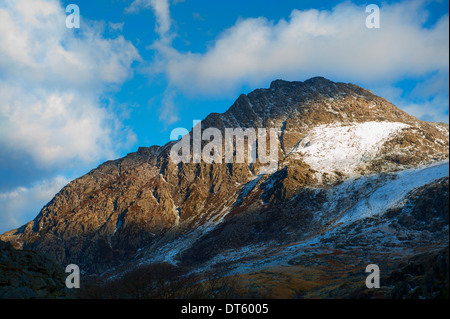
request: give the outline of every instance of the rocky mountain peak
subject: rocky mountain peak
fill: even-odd
[[[285,87],[295,87],[302,86],[302,85],[311,87],[320,88],[328,86],[334,86],[335,84],[334,82],[321,76],[317,76],[306,80],[302,82],[303,81],[289,81],[281,79],[278,79],[271,82],[269,89],[274,90],[276,90]]]
[[[232,106],[223,114],[213,113],[204,120],[205,127],[276,127],[283,131],[288,122],[296,122],[295,126],[310,126],[322,123],[341,122],[361,122],[373,120],[378,121],[396,121],[406,123],[418,123],[417,119],[404,112],[384,99],[373,94],[369,91],[354,84],[334,82],[323,77],[313,77],[303,82],[299,81],[287,81],[279,79],[272,82],[268,88],[257,89],[247,94],[241,94]]]

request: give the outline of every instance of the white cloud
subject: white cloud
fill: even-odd
[[[13,190],[8,192],[0,193],[0,206],[2,209],[0,216],[0,233],[4,232],[24,224],[31,220],[36,216],[36,212],[40,210],[44,205],[48,203],[57,192],[69,182],[64,176],[57,176],[49,180],[44,180],[36,184],[29,188],[23,187],[18,187]]]
[[[161,55],[159,62],[164,65],[166,74],[172,86],[192,94],[234,94],[243,84],[257,86],[277,78],[296,80],[318,75],[364,84],[392,83],[407,76],[421,76],[431,71],[448,70],[449,48],[449,19],[448,14],[444,16],[431,28],[424,28],[423,24],[427,16],[423,1],[406,1],[390,5],[381,5],[381,29],[368,29],[365,25],[366,14],[364,6],[358,6],[346,1],[330,10],[293,10],[288,20],[272,21],[262,17],[237,20],[236,24],[218,36],[214,43],[204,53],[180,52],[162,42],[152,45]]]
[[[79,30],[69,29],[65,26],[66,13],[57,0],[12,1],[6,0],[0,6],[0,147],[8,152],[26,154],[32,159],[37,167],[54,170],[77,162],[88,165],[101,159],[115,157],[121,147],[135,143],[136,138],[130,129],[124,127],[119,118],[110,110],[111,106],[101,102],[107,92],[116,87],[132,76],[131,63],[141,58],[135,47],[121,36],[111,39],[104,39],[97,27],[84,22]]]
[[[137,49],[120,35],[110,40],[102,36],[102,25],[82,19],[81,29],[68,29],[65,24],[66,14],[59,0],[6,0],[0,2],[0,150],[0,160],[4,165],[19,170],[24,167],[30,176],[22,178],[20,183],[13,180],[3,184],[0,196],[0,232],[17,227],[29,221],[54,195],[68,180],[62,176],[32,184],[36,177],[46,174],[56,175],[58,171],[80,172],[105,159],[117,157],[121,151],[135,143],[136,137],[132,130],[124,126],[121,108],[107,95],[132,76],[131,64],[140,58]],[[10,177],[21,172],[9,172],[4,170],[1,175]],[[122,24],[113,24],[110,28],[120,30]],[[9,189],[8,184],[23,185]]]
[[[66,167],[74,162],[85,164],[93,163],[102,158],[113,158],[119,149],[115,143],[126,143],[122,147],[130,146],[126,144],[135,142],[135,135],[128,129],[120,126],[120,121],[110,112],[98,105],[95,96],[82,96],[76,91],[53,92],[47,89],[37,89],[29,91],[0,82],[0,101],[0,144],[4,150],[12,152],[17,151],[26,152],[33,160],[36,166],[40,168],[47,168]]]

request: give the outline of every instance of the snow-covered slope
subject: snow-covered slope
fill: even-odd
[[[445,161],[421,168],[406,170],[390,175],[387,180],[381,183],[378,188],[373,191],[366,197],[361,199],[337,222],[349,223],[355,220],[375,216],[381,214],[389,209],[403,206],[408,198],[407,195],[415,189],[421,187],[441,178],[449,175],[449,162]],[[361,186],[363,186],[369,181],[365,180]]]
[[[351,174],[368,162],[376,157],[381,147],[384,143],[392,138],[403,129],[409,127],[407,124],[395,122],[372,122],[356,123],[348,125],[341,123],[336,123],[329,125],[320,125],[312,129],[306,137],[302,139],[298,145],[293,150],[294,158],[301,158],[313,169],[321,173],[327,173],[332,174],[337,171],[347,174]]]

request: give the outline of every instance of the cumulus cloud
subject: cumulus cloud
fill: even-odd
[[[66,13],[59,0],[5,0],[0,2],[0,160],[2,164],[1,177],[6,176],[9,181],[1,180],[0,203],[0,232],[15,227],[30,220],[39,210],[68,180],[62,176],[42,180],[42,176],[51,176],[82,171],[103,160],[116,157],[125,149],[135,143],[136,137],[132,130],[124,125],[121,116],[109,94],[133,75],[131,64],[141,59],[136,48],[121,36],[106,39],[102,34],[102,27],[98,24],[81,19],[81,29],[68,29],[65,23]],[[119,30],[122,26],[118,24],[109,26]]]
[[[433,26],[429,28],[422,27],[427,15],[423,1],[405,2],[381,6],[381,29],[368,29],[365,25],[366,14],[364,6],[358,6],[346,1],[330,10],[293,10],[288,20],[271,21],[263,17],[257,18],[241,19],[233,26],[221,34],[205,53],[178,52],[172,48],[159,46],[160,52],[164,56],[165,70],[171,84],[189,93],[202,94],[216,94],[232,92],[244,84],[258,85],[275,78],[295,79],[318,75],[324,75],[354,82],[371,83],[392,82],[408,76],[419,76],[431,71],[448,69],[449,49],[449,19],[448,14],[444,16]]]
[[[85,164],[91,164],[100,159],[114,156],[119,150],[117,145],[129,145],[136,140],[130,129],[120,125],[120,121],[102,100],[104,94],[122,83],[132,75],[131,62],[141,59],[135,47],[121,36],[111,39],[104,39],[97,28],[85,22],[79,30],[65,28],[66,13],[57,0],[13,1],[8,0],[0,4],[0,146],[10,154],[19,152],[27,154],[39,168],[50,168],[64,167],[75,160]]]
[[[75,161],[79,164],[86,164],[93,163],[102,158],[110,158],[116,156],[117,151],[135,141],[134,133],[129,129],[123,126],[113,113],[99,106],[94,96],[81,96],[79,92],[68,90],[61,92],[44,89],[25,90],[19,87],[1,83],[0,94],[0,144],[5,152],[3,156],[17,152],[26,152],[38,168],[43,169],[65,167]]]
[[[409,78],[425,77],[432,72],[437,72],[437,76],[416,88],[414,94],[422,94],[423,103],[410,104],[409,109],[428,118],[443,120],[448,116],[448,103],[442,107],[440,101],[448,97],[448,87],[438,91],[445,83],[444,78],[448,78],[449,58],[449,17],[446,13],[432,27],[424,27],[428,17],[425,0],[414,0],[380,5],[381,29],[367,28],[365,22],[368,14],[365,6],[344,2],[329,10],[293,10],[288,18],[273,22],[264,17],[240,19],[231,27],[221,33],[203,53],[177,51],[163,36],[149,47],[158,53],[151,71],[160,70],[167,76],[170,88],[180,90],[188,95],[235,96],[243,86],[258,87],[274,79],[298,80],[320,75],[334,79],[387,90],[392,89],[396,82]],[[154,0],[137,0],[132,4],[153,6],[158,22],[163,20],[154,7]],[[170,21],[170,16],[165,9],[164,20]],[[159,0],[165,3],[164,8],[168,8],[168,0]],[[435,106],[439,108],[432,110],[427,109]],[[440,96],[431,96],[434,92]]]
[[[69,182],[64,176],[57,176],[51,179],[42,181],[28,188],[24,187],[19,187],[7,192],[0,193],[0,206],[2,209],[0,216],[0,233],[4,232],[26,223],[35,217],[37,209],[41,208],[52,199],[51,198]]]

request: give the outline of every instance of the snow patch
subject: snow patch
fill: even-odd
[[[413,190],[428,184],[443,177],[449,176],[449,162],[445,161],[422,168],[402,171],[394,175],[394,179],[389,180],[379,187],[365,199],[360,201],[349,210],[337,223],[341,223],[347,224],[359,219],[375,216],[383,213],[391,208],[400,207],[404,205],[407,199],[407,195]]]
[[[366,122],[364,123],[355,123],[348,125],[341,124],[321,125],[312,129],[306,137],[299,142],[294,148],[292,152],[295,153],[295,157],[304,161],[313,169],[321,173],[333,174],[337,171],[348,174],[354,173],[364,162],[368,162],[376,156],[382,145],[400,131],[410,126],[406,124],[395,122]]]

